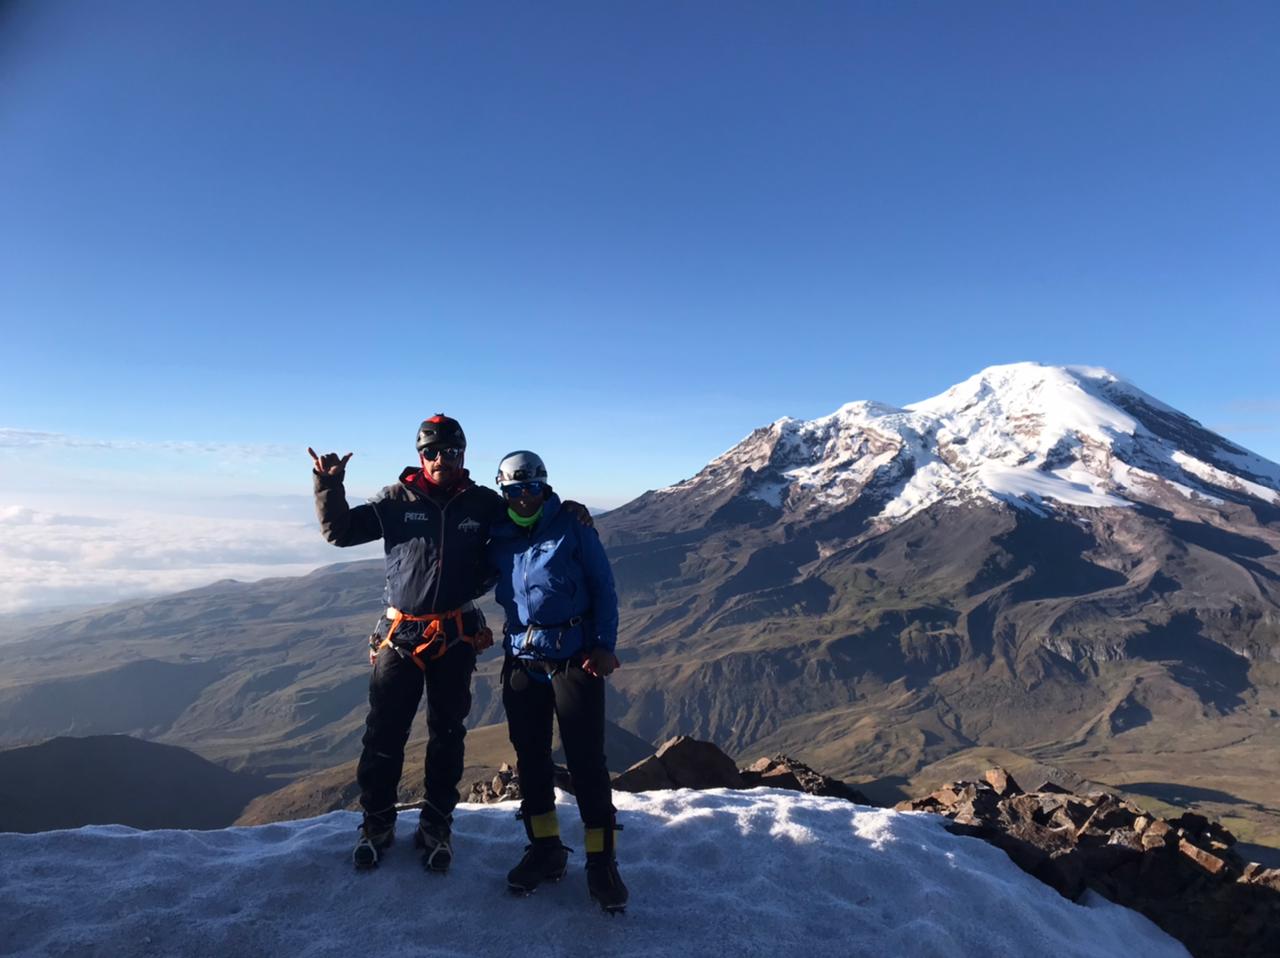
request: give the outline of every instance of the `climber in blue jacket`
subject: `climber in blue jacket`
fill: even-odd
[[[495,597],[505,613],[502,685],[510,739],[516,751],[522,797],[521,814],[529,841],[522,859],[507,876],[511,890],[528,894],[541,882],[558,880],[565,874],[568,850],[560,841],[553,782],[552,719],[557,721],[585,832],[588,892],[607,912],[624,909],[628,892],[618,873],[614,845],[616,815],[604,750],[604,680],[617,666],[618,605],[611,568],[596,531],[566,514],[548,482],[544,462],[533,452],[515,451],[502,459],[496,480],[507,504],[507,518],[492,525],[487,554],[498,575]]]

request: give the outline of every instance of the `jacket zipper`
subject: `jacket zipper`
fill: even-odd
[[[466,491],[466,488],[460,490],[442,504],[436,503],[427,496],[428,500],[436,504],[440,511],[440,520],[439,555],[437,575],[437,584],[433,594],[431,605],[432,610],[439,611],[437,607],[439,592],[443,581],[444,573],[445,514],[448,506]]]
[[[528,547],[522,552],[522,576],[524,597],[527,611],[531,613],[530,597],[529,593],[528,584],[529,553],[532,546],[533,534],[533,529],[532,527],[524,532],[529,543]],[[531,623],[525,623],[528,630],[532,627]]]
[[[530,607],[528,583],[528,569],[529,563],[527,550],[522,555],[522,569],[523,595],[525,602],[527,612],[530,612]],[[526,629],[530,628],[531,623],[526,622]]]

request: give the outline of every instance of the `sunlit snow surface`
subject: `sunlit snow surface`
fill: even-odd
[[[580,827],[572,800],[561,796],[560,814],[566,843],[578,849],[565,880],[524,899],[508,895],[503,877],[522,852],[524,836],[511,804],[459,807],[455,824],[456,864],[446,877],[424,874],[410,845],[413,818],[401,818],[397,842],[376,872],[356,874],[348,862],[359,816],[348,812],[277,825],[216,831],[141,831],[110,825],[34,835],[0,834],[0,954],[32,956],[263,956],[574,955],[961,956],[1187,956],[1187,951],[1140,915],[1094,897],[1088,907],[1073,904],[1016,868],[1002,852],[978,840],[949,835],[936,815],[898,813],[777,790],[678,792],[614,795],[625,827],[618,857],[633,898],[625,916],[605,917],[586,897]]]
[[[988,368],[932,398],[900,408],[864,401],[848,403],[830,415],[807,421],[784,418],[758,430],[713,461],[697,475],[658,493],[677,491],[708,498],[732,488],[778,509],[844,506],[870,491],[881,508],[874,518],[891,523],[903,521],[935,503],[998,502],[1044,515],[1054,504],[1087,508],[1127,508],[1138,502],[1158,502],[1166,490],[1189,500],[1222,503],[1215,490],[1225,490],[1280,505],[1280,467],[1205,430],[1201,425],[1102,368],[1018,363]]]

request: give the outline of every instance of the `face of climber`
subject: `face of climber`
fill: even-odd
[[[521,517],[527,518],[533,515],[541,508],[547,497],[550,488],[543,481],[529,481],[505,484],[502,488],[503,494],[509,508]]]
[[[435,484],[443,486],[451,486],[459,477],[464,467],[465,449],[454,446],[444,446],[432,445],[424,449],[420,454],[420,460],[424,474]]]

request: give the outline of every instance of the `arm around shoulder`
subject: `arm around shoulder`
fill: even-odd
[[[618,602],[615,583],[608,557],[595,529],[579,526],[578,533],[584,570],[592,598],[592,614],[596,633],[594,645],[613,651],[616,645],[618,624]]]

